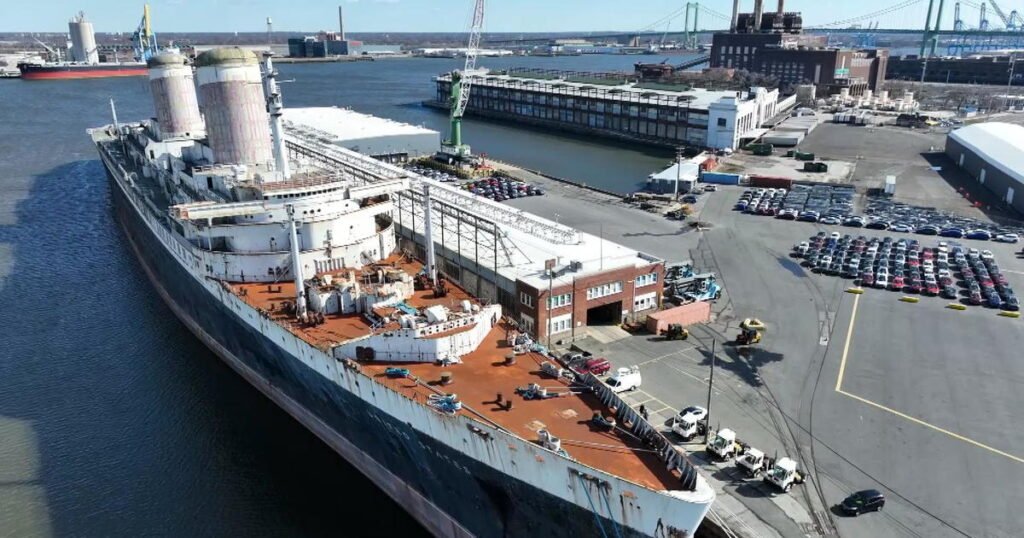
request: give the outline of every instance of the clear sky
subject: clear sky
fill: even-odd
[[[272,17],[275,30],[311,31],[321,29],[337,29],[337,5],[343,5],[346,13],[346,30],[356,32],[445,32],[466,31],[472,0],[150,0],[155,32],[212,31],[264,31],[266,17]],[[502,32],[606,30],[632,31],[648,27],[662,19],[655,29],[664,30],[670,14],[677,12],[681,15],[670,22],[672,28],[682,28],[684,0],[488,0],[485,31]],[[99,32],[133,31],[141,17],[143,1],[125,0],[0,0],[0,31],[67,31],[66,20],[82,9]],[[878,17],[881,27],[923,28],[928,0],[788,0],[786,11],[803,11],[805,25],[818,25],[860,16],[896,5],[911,4],[893,14]],[[706,0],[700,4],[725,16],[731,11],[732,0]],[[729,22],[703,12],[700,18],[701,29],[721,29]],[[947,0],[943,19],[944,28],[952,26],[954,0]],[[966,7],[963,18],[968,26],[977,26],[978,11]],[[1008,11],[1014,8],[1024,9],[1021,0],[1002,0],[1001,5]],[[752,11],[753,0],[741,0],[741,10]],[[776,0],[765,0],[765,11],[775,10]],[[993,26],[999,25],[995,14],[989,11]]]

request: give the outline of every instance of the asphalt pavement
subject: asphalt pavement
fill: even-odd
[[[635,209],[608,196],[533,177],[548,188],[547,196],[513,200],[511,204],[673,261],[693,258],[699,270],[716,272],[726,292],[714,307],[714,322],[693,329],[689,342],[667,342],[651,335],[640,335],[605,344],[588,343],[618,365],[641,364],[647,408],[666,418],[682,406],[705,403],[710,372],[710,346],[713,339],[717,353],[710,424],[736,429],[740,438],[772,455],[794,457],[810,474],[811,482],[781,497],[749,481],[733,477],[722,464],[706,471],[730,482],[727,490],[782,535],[888,536],[1019,536],[1020,518],[1014,510],[1024,499],[1024,435],[1015,427],[1024,404],[1024,371],[1015,348],[1024,335],[1024,320],[1000,317],[991,309],[974,306],[962,311],[947,309],[944,299],[922,297],[918,303],[901,302],[901,293],[870,289],[860,296],[844,292],[852,281],[810,272],[789,255],[792,245],[827,227],[736,213],[731,209],[741,189],[729,187],[705,196],[697,206],[699,218],[712,226],[700,233],[681,223]],[[843,517],[833,508],[847,493],[877,487],[889,498],[884,511],[855,518]],[[758,317],[768,324],[764,342],[748,354],[731,345],[741,318]],[[1013,255],[1020,247],[984,242],[976,246],[992,249],[1015,289],[1024,289],[1024,262]],[[834,228],[844,234],[887,235],[869,230]],[[926,244],[938,239],[914,236]]]

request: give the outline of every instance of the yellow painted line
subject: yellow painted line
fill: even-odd
[[[861,294],[864,292],[863,288],[859,287],[851,287],[844,290],[848,293],[855,294]]]
[[[998,315],[1000,316],[1014,318],[1018,318],[1022,315],[1018,312],[1010,311],[1001,311]]]
[[[962,310],[960,311],[966,310],[966,306],[963,305],[958,303],[949,303],[946,308],[956,310]]]
[[[856,395],[837,389],[839,393],[849,397],[917,424],[923,426],[951,437],[1020,463],[1024,463],[1024,458],[1002,451],[979,442],[916,418]]]
[[[916,297],[906,296],[902,296],[899,300],[903,302],[912,303],[918,303],[920,299]]]
[[[860,295],[855,295],[853,307],[851,313],[851,317],[845,342],[838,375],[835,390],[840,392],[851,342],[859,302]]]
[[[1009,459],[1019,463],[1024,463],[1024,458],[1006,452],[992,447],[972,439],[950,431],[862,397],[845,391],[841,388],[855,324],[860,295],[855,295],[852,311],[842,355],[835,390],[838,393],[856,400],[914,423],[944,434],[948,436]]]

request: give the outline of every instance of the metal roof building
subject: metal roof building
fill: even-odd
[[[1024,191],[1024,126],[999,122],[988,122],[963,127],[952,132],[947,138],[945,152],[957,165],[995,194],[1005,203],[1019,212],[1024,213],[1024,195],[1016,195],[1017,191]]]
[[[406,159],[432,155],[440,150],[440,133],[434,130],[361,113],[352,110],[335,107],[308,107],[304,108],[285,108],[283,118],[286,124],[311,130],[317,133],[326,142],[367,155],[389,161],[401,161]]]

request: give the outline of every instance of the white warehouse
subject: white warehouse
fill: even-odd
[[[399,162],[420,157],[434,155],[440,148],[440,133],[426,128],[360,113],[352,110],[335,107],[307,107],[284,109],[283,120],[290,127],[315,132],[321,140],[366,155],[390,162]]]

